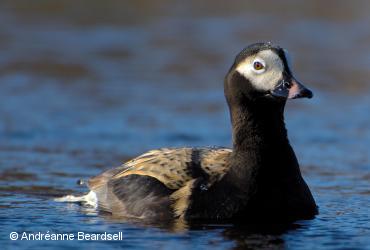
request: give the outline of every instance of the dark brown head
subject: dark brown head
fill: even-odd
[[[245,99],[252,100],[263,98],[270,101],[274,100],[285,103],[285,100],[289,99],[304,98],[302,97],[312,98],[313,95],[311,91],[305,87],[295,79],[292,73],[287,59],[287,55],[285,50],[270,43],[257,43],[249,46],[244,49],[236,56],[235,61],[228,73],[225,79],[225,94],[228,102]]]

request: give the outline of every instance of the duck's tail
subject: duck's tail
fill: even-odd
[[[54,199],[54,201],[59,202],[63,202],[80,203],[91,206],[95,208],[97,208],[98,204],[97,196],[96,196],[95,192],[91,191],[85,195],[80,196],[68,195]]]

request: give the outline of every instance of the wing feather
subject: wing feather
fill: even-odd
[[[200,168],[209,175],[208,186],[212,185],[216,181],[220,179],[224,175],[228,168],[228,159],[232,151],[226,148],[172,148],[174,149],[164,148],[165,149],[152,150],[130,161],[123,164],[124,168],[113,176],[114,179],[123,177],[134,174],[150,176],[157,179],[168,187],[168,188],[176,190],[184,186],[189,181],[193,179],[192,172],[188,165],[193,161],[192,156],[194,150],[198,150],[199,159],[198,160]]]

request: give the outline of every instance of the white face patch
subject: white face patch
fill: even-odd
[[[236,69],[238,72],[251,82],[251,83],[256,89],[265,91],[272,90],[277,86],[282,78],[282,74],[284,69],[283,63],[277,54],[270,50],[263,50],[254,55],[248,57],[237,66]],[[258,70],[254,66],[256,62],[262,64],[263,68]]]

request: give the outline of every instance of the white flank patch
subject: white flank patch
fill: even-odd
[[[248,57],[237,66],[236,69],[238,72],[251,82],[252,85],[257,89],[266,91],[274,89],[279,83],[282,78],[282,74],[284,69],[283,63],[277,54],[270,50],[263,50],[255,55]],[[253,63],[257,61],[261,62],[265,67],[263,70],[254,70]]]
[[[61,202],[73,202],[71,203],[77,202],[81,202],[92,207],[97,208],[98,200],[96,195],[95,192],[91,191],[87,194],[82,196],[77,196],[69,195],[58,198],[55,198],[54,201]]]

